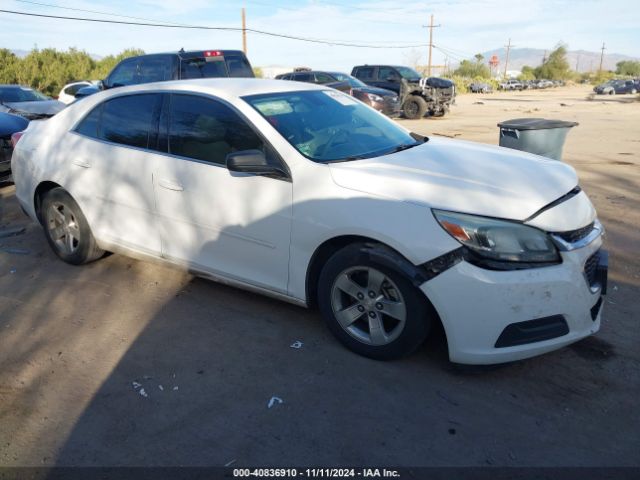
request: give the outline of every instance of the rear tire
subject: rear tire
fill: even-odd
[[[42,200],[41,211],[42,223],[48,243],[57,255],[65,262],[75,265],[85,264],[100,258],[105,252],[99,248],[93,236],[88,223],[80,208],[73,198],[63,188],[54,188],[46,193]]]
[[[405,117],[409,119],[419,119],[423,117],[427,110],[427,104],[425,100],[421,97],[417,95],[409,95],[403,104],[403,112]]]
[[[370,256],[363,243],[348,245],[330,257],[321,272],[318,287],[318,304],[327,326],[341,343],[357,354],[379,360],[390,360],[409,355],[422,345],[428,334],[431,324],[429,306],[421,291],[414,286],[398,268],[381,264]],[[404,260],[399,256],[399,265]]]

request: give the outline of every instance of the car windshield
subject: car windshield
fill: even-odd
[[[396,67],[396,68],[402,77],[408,80],[413,81],[417,81],[421,79],[421,75],[419,73],[412,69],[408,67],[404,67],[400,66],[401,67]]]
[[[5,103],[20,102],[43,101],[50,100],[50,98],[36,91],[26,87],[14,87],[4,88],[0,87],[0,102]]]
[[[347,82],[352,87],[359,88],[368,87],[365,83],[349,75],[335,72],[331,72],[331,75],[335,77],[338,80],[342,82]]]
[[[370,158],[395,152],[420,144],[405,130],[395,123],[350,96],[335,90],[313,90],[264,94],[242,97],[255,109],[294,147],[302,154],[314,161],[322,163]]]

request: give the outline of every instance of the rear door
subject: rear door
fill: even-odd
[[[286,180],[255,175],[230,172],[226,167],[225,161],[227,153],[251,149],[261,149],[270,161],[282,163],[269,144],[251,128],[245,119],[226,103],[212,97],[193,94],[171,94],[164,106],[161,124],[161,143],[168,153],[154,164],[154,186],[156,206],[162,241],[162,255],[197,269],[285,293],[287,289],[292,195],[292,183]]]
[[[156,255],[160,254],[160,238],[156,222],[152,181],[152,169],[157,153],[152,150],[157,142],[157,129],[162,93],[146,93],[115,97],[95,107],[76,127],[65,146],[66,152],[71,152],[69,174],[65,186],[77,200],[87,217],[96,237],[101,240],[115,243]]]

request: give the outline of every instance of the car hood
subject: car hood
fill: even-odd
[[[578,180],[574,169],[562,162],[506,148],[432,137],[427,143],[404,151],[375,158],[330,164],[331,175],[335,183],[342,187],[370,194],[423,205],[428,207],[515,220],[525,220],[542,208],[577,187]]]
[[[354,87],[353,90],[362,91],[360,92],[375,94],[381,96],[396,96],[398,95],[394,92],[390,90],[380,88],[372,87],[366,86],[368,87]]]
[[[56,100],[46,100],[42,101],[14,102],[5,102],[2,104],[8,107],[16,113],[20,114],[24,113],[25,114],[52,116],[63,110],[66,106],[64,103]]]

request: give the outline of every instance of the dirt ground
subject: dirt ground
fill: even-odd
[[[312,465],[468,466],[473,465],[528,466],[638,466],[640,437],[640,348],[640,255],[640,103],[627,96],[599,97],[589,101],[587,86],[552,90],[460,96],[450,115],[443,118],[400,122],[418,132],[497,144],[499,120],[522,117],[543,117],[577,121],[581,124],[569,133],[564,159],[576,168],[607,229],[606,247],[610,250],[610,284],[600,333],[561,351],[498,368],[459,370],[448,363],[442,337],[433,336],[421,351],[407,359],[388,363],[371,361],[348,352],[330,336],[318,313],[193,277],[170,267],[112,255],[85,267],[71,267],[56,259],[46,244],[41,229],[20,213],[11,185],[0,188],[0,228],[25,226],[25,233],[0,240],[0,466],[243,465],[265,466]],[[290,347],[299,340],[303,348]]]

